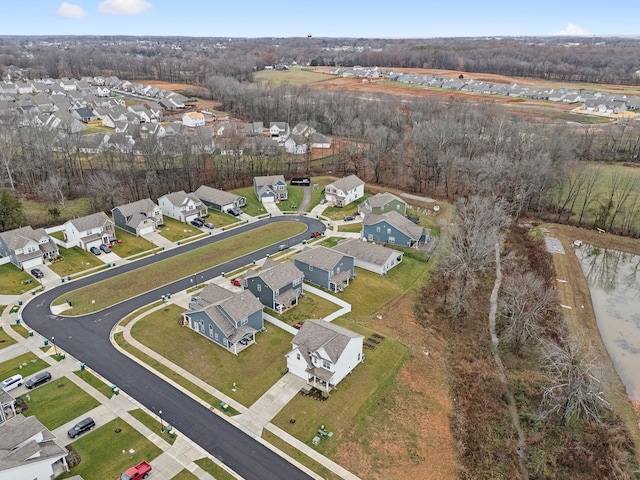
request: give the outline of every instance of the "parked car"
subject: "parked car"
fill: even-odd
[[[344,222],[345,221],[354,221],[355,219],[355,217],[354,216],[346,215],[343,217]]]
[[[111,253],[112,250],[111,249],[107,244],[101,244],[100,247],[99,247],[102,252],[107,253]]]
[[[296,322],[298,323],[294,324],[294,328],[298,329],[302,328],[302,327],[304,323],[305,322]]]
[[[317,232],[312,232],[310,236],[310,238],[316,238],[321,236],[322,234],[322,232],[316,231]]]
[[[6,392],[10,391],[19,386],[23,384],[23,377],[18,374],[13,376],[6,379],[0,383],[0,388]]]
[[[326,204],[327,202],[326,198],[322,198],[319,203],[322,204]]]
[[[35,268],[31,270],[31,274],[36,278],[39,279],[44,277],[44,273],[39,269],[37,268]]]
[[[135,466],[128,469],[123,473],[119,476],[117,480],[135,480],[146,479],[152,470],[152,466],[146,461],[142,461],[142,462]]]
[[[240,279],[238,278],[233,278],[235,279],[231,279],[231,284],[238,287],[242,286],[242,283]]]
[[[96,247],[91,247],[90,250],[90,252],[97,256],[99,256],[101,253],[100,249],[99,249]]]
[[[200,218],[196,218],[190,222],[192,225],[199,228],[203,226],[205,222],[201,219]]]
[[[214,229],[215,227],[213,223],[209,222],[206,222],[202,225],[205,227],[210,229]]]
[[[232,208],[227,210],[227,213],[232,214],[230,215],[238,216],[242,214],[242,210],[238,207],[234,207]]]
[[[68,432],[68,436],[71,438],[75,438],[79,435],[87,431],[92,430],[95,426],[95,421],[91,417],[87,417],[79,422],[71,428]]]
[[[25,383],[25,388],[31,389],[36,387],[51,380],[51,374],[47,371],[43,371],[45,372],[40,372],[35,375]]]
[[[278,251],[283,251],[288,249],[289,247],[289,245],[285,244],[281,244],[280,246],[279,244]]]

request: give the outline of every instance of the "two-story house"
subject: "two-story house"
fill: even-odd
[[[29,226],[25,226],[20,228],[4,232],[0,232],[0,255],[9,258],[13,264],[22,269],[29,269],[43,264],[47,260],[51,260],[59,256],[59,251],[58,247],[50,236],[46,233],[44,229],[33,229]]]
[[[355,238],[351,238],[341,241],[331,249],[355,257],[355,266],[385,276],[388,271],[402,262],[404,253],[393,249],[359,239]]]
[[[286,182],[283,175],[275,175],[271,176],[258,176],[253,178],[254,188],[254,192],[261,203],[268,203],[287,200],[288,195]]]
[[[116,207],[112,211],[114,222],[116,226],[137,236],[139,236],[154,232],[158,226],[163,225],[163,219],[162,212],[159,206],[150,199],[146,198],[138,201]]]
[[[225,212],[233,208],[240,208],[246,206],[246,198],[241,196],[204,185],[201,185],[194,193],[205,205],[214,209],[215,210]]]
[[[182,122],[185,126],[190,127],[196,127],[205,125],[205,118],[203,114],[199,112],[188,112],[183,114],[182,118]]]
[[[98,247],[102,244],[111,244],[116,238],[114,224],[104,212],[100,212],[65,222],[63,232],[67,248],[76,246],[88,251],[92,247]]]
[[[430,236],[429,230],[414,223],[396,211],[391,211],[381,215],[371,214],[365,216],[363,223],[362,237],[368,241],[387,244],[394,244],[402,246],[416,247],[429,241]]]
[[[344,328],[322,320],[312,319],[304,322],[301,328],[292,340],[292,350],[285,355],[289,372],[305,380],[309,385],[328,392],[334,388],[364,359],[363,350],[363,336]]]
[[[268,258],[260,271],[249,270],[244,278],[244,283],[245,287],[258,298],[263,305],[271,309],[280,313],[289,308],[297,305],[299,297],[303,294],[303,281],[304,275],[293,263],[289,262],[278,263]]]
[[[335,292],[342,291],[349,283],[350,279],[354,276],[355,260],[353,256],[321,246],[306,248],[300,253],[296,255],[292,259],[295,265],[304,275],[305,280],[328,290]]]
[[[404,216],[406,215],[407,203],[395,195],[386,192],[384,193],[379,193],[367,199],[358,206],[359,213],[364,217],[368,214],[375,214],[380,215],[394,210]]]
[[[290,133],[290,128],[288,122],[270,122],[269,132],[270,136],[275,139],[283,139],[288,137]]]
[[[197,218],[202,217],[207,215],[207,208],[199,198],[193,193],[188,194],[184,191],[178,191],[161,196],[158,200],[158,203],[163,215],[187,223]]]
[[[355,175],[350,175],[325,186],[325,198],[329,205],[336,207],[343,207],[364,196],[364,182]]]
[[[255,334],[264,329],[263,316],[263,306],[257,298],[249,291],[233,292],[213,283],[209,283],[199,296],[192,298],[189,307],[191,311],[183,313],[183,324],[235,354],[255,342]]]

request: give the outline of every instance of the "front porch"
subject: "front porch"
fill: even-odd
[[[333,293],[341,292],[348,286],[351,278],[351,271],[344,271],[335,275],[330,279],[329,284],[329,288]]]

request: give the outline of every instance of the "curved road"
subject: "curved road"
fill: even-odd
[[[58,297],[79,288],[203,246],[253,229],[262,225],[283,221],[298,221],[307,225],[307,231],[288,240],[290,246],[308,238],[308,231],[325,231],[325,225],[317,219],[287,216],[270,218],[170,250],[58,286],[35,297],[23,308],[22,317],[29,327],[47,338],[55,337],[56,345],[90,367],[139,402],[156,413],[162,409],[164,419],[247,480],[306,480],[311,478],[293,465],[197,402],[114,348],[109,339],[110,332],[118,321],[133,311],[160,298],[163,294],[179,292],[193,286],[190,276],[98,312],[80,317],[64,317],[52,315],[49,305]],[[215,267],[197,273],[199,282],[210,280],[225,271],[232,271],[277,251],[278,245],[272,245]],[[175,348],[185,348],[182,344]]]

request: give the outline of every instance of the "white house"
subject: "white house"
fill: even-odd
[[[30,479],[37,480],[50,480],[69,470],[66,460],[67,450],[55,442],[56,437],[33,416],[25,418],[21,413],[0,424],[0,480]]]
[[[331,249],[355,257],[355,266],[361,268],[377,273],[385,276],[388,271],[402,262],[403,258],[403,252],[399,251],[380,245],[364,241],[360,239],[353,238],[342,241]]]
[[[284,142],[285,151],[288,153],[297,155],[301,154],[305,154],[309,149],[309,143],[307,139],[303,136],[298,134],[293,134]]]
[[[301,328],[291,341],[293,347],[291,351],[285,355],[289,372],[304,379],[311,386],[328,391],[334,388],[364,359],[363,352],[363,336],[344,328],[322,320],[312,319],[304,322]]]
[[[288,122],[270,122],[269,133],[272,138],[285,138],[289,136],[290,132],[290,128]]]
[[[79,218],[67,221],[64,225],[63,231],[67,248],[76,246],[88,250],[92,247],[98,247],[102,244],[107,244],[112,243],[115,239],[115,228],[114,224],[104,212],[99,212],[94,214]]]
[[[364,196],[364,182],[355,175],[350,175],[350,176],[340,179],[330,184],[325,187],[325,198],[330,205],[338,207],[343,207]]]
[[[199,112],[189,112],[183,114],[182,119],[182,123],[188,127],[196,127],[205,125],[205,118],[203,114]]]
[[[164,195],[158,199],[158,203],[162,212],[162,214],[179,221],[187,223],[199,217],[207,215],[207,208],[199,198],[193,193],[188,194],[184,191],[179,191]]]

